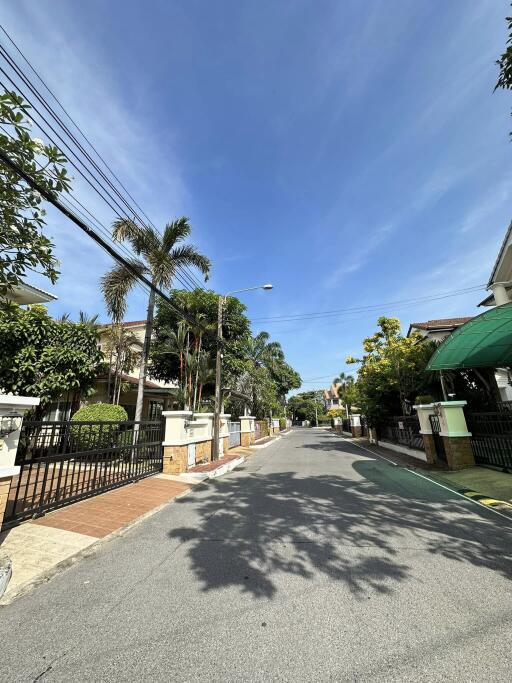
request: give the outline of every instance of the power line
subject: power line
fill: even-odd
[[[137,280],[141,282],[159,296],[176,312],[184,319],[195,325],[196,321],[180,310],[164,292],[160,288],[156,286],[145,276],[137,271],[135,267],[94,230],[83,221],[76,216],[47,190],[42,186],[31,178],[19,165],[12,161],[6,153],[0,149],[0,160],[26,182],[34,190],[40,193],[43,198],[50,203],[80,228],[92,239],[119,263],[135,276]]]
[[[87,160],[100,175],[123,204],[128,212],[144,225],[144,222],[140,216],[119,191],[48,103],[23,71],[17,64],[4,47],[0,46],[0,50],[6,62],[17,76],[29,89],[63,131],[74,143]],[[37,114],[53,132],[88,174],[92,179],[93,183],[73,161],[69,160],[72,165],[100,197],[114,212],[120,218],[125,219],[125,210],[109,190],[105,188],[84,162],[61,136],[30,99],[4,70],[0,68],[4,75],[16,89],[18,89]],[[143,214],[147,217],[128,191],[75,122],[71,118],[60,102],[46,84],[6,31],[4,27],[0,26],[2,30],[44,86],[56,101],[87,143],[94,151],[96,155]],[[190,285],[194,288],[202,288],[197,279],[187,268],[185,272],[181,268],[174,277],[187,289]],[[59,146],[44,127],[39,124],[44,133],[55,145]],[[153,229],[161,235],[157,228],[152,224]],[[101,189],[100,191],[93,182],[97,184]],[[108,200],[102,192],[107,194]]]
[[[371,312],[387,306],[393,306],[397,305],[406,306],[424,302],[434,301],[485,289],[486,285],[482,284],[466,288],[427,296],[375,304],[364,306],[340,309],[336,309],[329,311],[305,313],[300,314],[254,318],[252,322],[264,322],[268,324],[282,322],[299,322],[303,320],[311,320],[335,317],[345,317],[345,314],[367,312]]]
[[[83,131],[75,120],[71,116],[62,103],[48,85],[11,36],[4,27],[0,23],[0,28],[15,49],[29,67],[33,73],[46,90],[56,102],[62,111],[97,157],[123,190],[128,196],[153,228],[159,232],[154,224],[116,174]],[[182,267],[188,273],[190,280],[199,288],[203,288],[195,275],[191,272],[187,266]]]

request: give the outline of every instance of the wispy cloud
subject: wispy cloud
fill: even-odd
[[[333,288],[339,285],[343,278],[359,270],[366,265],[374,253],[391,235],[396,227],[392,224],[385,224],[377,229],[367,237],[361,240],[362,246],[354,251],[347,258],[340,256],[342,263],[326,278],[325,285],[328,288]]]
[[[497,213],[501,216],[504,205],[509,205],[511,196],[511,189],[512,177],[509,173],[503,180],[503,181],[492,187],[482,196],[478,200],[466,214],[460,227],[460,232],[464,234],[487,225],[494,218]]]

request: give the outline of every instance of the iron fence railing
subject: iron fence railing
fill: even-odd
[[[403,445],[416,450],[424,450],[423,438],[420,433],[420,426],[418,416],[395,416],[382,421],[377,426],[378,439],[380,440]]]
[[[239,422],[230,421],[228,424],[229,430],[229,448],[240,446],[241,442],[241,423]]]
[[[163,425],[162,421],[122,422],[24,421],[21,431],[16,460],[21,471],[12,480],[4,517],[4,525],[10,526],[30,517],[39,516],[50,510],[102,492],[160,471],[162,467],[162,455]]]
[[[498,412],[476,413],[466,413],[466,419],[469,431],[472,435],[471,440],[475,460],[478,464],[489,465],[512,471],[512,413],[504,410]]]
[[[343,418],[342,421],[342,430],[346,432],[351,432],[351,423],[350,418]]]

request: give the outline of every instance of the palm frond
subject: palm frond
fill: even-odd
[[[168,254],[174,246],[188,237],[191,233],[191,228],[187,217],[182,217],[167,224],[164,230],[162,240],[162,249]]]
[[[128,219],[118,219],[113,223],[112,234],[115,241],[120,242],[128,241],[137,255],[145,254],[159,244],[158,239],[154,231],[150,228],[136,224],[135,221]]]
[[[114,321],[118,322],[122,320],[126,311],[127,305],[127,294],[137,282],[137,278],[134,272],[129,270],[124,266],[119,264],[115,266],[101,278],[100,284],[107,311]],[[146,266],[136,259],[130,259],[130,264],[137,273],[143,274]]]
[[[169,255],[176,267],[185,266],[191,266],[197,268],[204,276],[206,281],[208,279],[211,265],[210,259],[203,255],[192,245],[182,245],[172,249]]]

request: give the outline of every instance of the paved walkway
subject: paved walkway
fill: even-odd
[[[57,510],[33,521],[24,523],[0,535],[1,548],[11,557],[13,565],[13,575],[0,604],[5,604],[38,581],[45,580],[76,555],[101,539],[125,527],[164,504],[190,490],[190,484],[174,481],[156,475]]]
[[[321,431],[298,429],[247,460],[241,468],[220,479],[215,479],[106,543],[51,581],[0,610],[0,680],[13,681],[202,681],[383,682],[507,681],[512,667],[512,532],[511,521],[425,478],[425,473],[393,465],[372,452]]]

